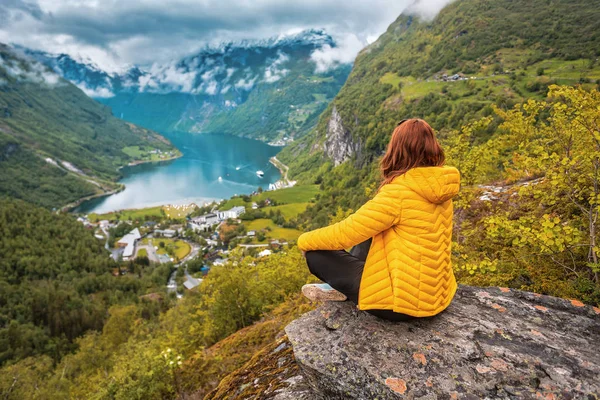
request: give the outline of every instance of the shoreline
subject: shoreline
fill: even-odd
[[[281,177],[278,181],[273,184],[276,185],[281,182],[284,187],[290,187],[295,185],[296,181],[290,181],[288,177],[289,167],[278,160],[276,156],[274,156],[269,159],[269,162],[277,168],[281,172]]]
[[[125,189],[125,185],[121,184],[120,183],[120,187],[109,191],[88,196],[79,199],[64,206],[57,210],[57,212],[66,213],[71,213],[73,209],[79,206],[86,201],[92,200],[98,198],[109,196],[119,193]]]
[[[158,160],[139,160],[131,162],[126,165],[121,166],[117,168],[117,172],[118,171],[126,167],[131,167],[144,164],[153,163],[158,163],[176,160],[177,159],[183,157],[183,153],[178,150],[180,154],[176,156],[164,159]]]
[[[110,191],[106,191],[92,195],[83,197],[65,205],[58,209],[57,212],[68,213],[72,213],[74,208],[78,207],[83,203],[87,201],[92,200],[97,198],[106,197],[119,193],[125,190],[126,186],[122,183],[114,182],[114,184],[119,185],[119,187]],[[134,161],[126,165],[121,166],[117,168],[117,172],[118,171],[125,167],[130,167],[143,164],[150,163],[159,163],[168,161],[172,161],[177,159],[183,157],[183,153],[177,149],[179,153],[178,155],[167,159],[161,160],[142,160]]]
[[[118,193],[125,190],[126,186],[119,183],[120,187],[103,193],[99,193],[81,198],[60,208],[57,212],[61,212],[72,213],[74,208],[78,207],[83,203],[87,201],[103,197],[107,197]],[[289,167],[273,156],[268,161],[279,170],[281,174],[281,178],[272,185],[282,186],[274,190],[294,186],[295,182],[290,181],[288,177]],[[117,170],[120,170],[125,167],[132,167],[138,165],[150,163],[158,163],[172,161],[182,157],[183,153],[178,154],[180,155],[162,160],[140,160],[118,167]],[[128,208],[116,210],[108,212],[118,212],[132,210],[140,210],[145,208],[158,207],[163,207],[169,205],[173,205],[176,203],[166,203],[164,204],[155,204],[138,208]],[[214,201],[218,201],[218,199],[212,199]],[[191,203],[197,204],[195,201]],[[211,199],[204,199],[205,201]]]

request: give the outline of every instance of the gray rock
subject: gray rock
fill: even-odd
[[[286,333],[293,346],[294,356],[305,379],[315,392],[328,399],[531,399],[593,399],[600,395],[600,310],[572,301],[502,288],[478,288],[461,286],[451,306],[444,312],[433,318],[394,323],[381,320],[357,309],[350,303],[328,303],[287,325]]]
[[[343,125],[342,119],[335,106],[333,108],[332,115],[328,123],[324,148],[326,155],[334,161],[334,165],[337,166],[349,159],[356,153],[360,145],[354,141],[351,134]]]

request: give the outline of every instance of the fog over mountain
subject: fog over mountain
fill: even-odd
[[[210,132],[230,134],[268,140],[299,137],[313,127],[317,117],[337,93],[349,74],[353,58],[344,56],[342,48],[328,32],[312,29],[289,35],[281,35],[266,39],[222,43],[217,46],[206,47],[193,54],[162,63],[156,62],[149,66],[132,66],[120,72],[108,71],[93,63],[83,61],[66,54],[55,54],[17,46],[16,49],[45,64],[59,75],[72,82],[88,95],[110,106],[116,116],[143,126],[160,131]]]
[[[180,0],[174,4],[155,0],[136,0],[124,2],[109,0],[100,2],[91,0],[5,0],[0,3],[0,42],[16,44],[53,53],[64,53],[79,61],[93,62],[106,71],[121,72],[131,64],[142,65],[161,64],[196,52],[208,45],[212,47],[224,42],[262,39],[284,35],[296,34],[307,29],[324,29],[339,43],[336,48],[324,49],[317,54],[322,62],[340,61],[347,62],[352,61],[360,49],[377,38],[407,6],[413,6],[417,12],[429,16],[435,15],[450,0],[377,0],[366,2],[358,0],[310,0],[299,2],[273,0],[241,1],[206,1]]]

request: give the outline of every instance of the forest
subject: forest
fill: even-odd
[[[170,305],[170,299],[165,295],[165,301],[159,304],[142,300],[140,296],[153,292],[163,292],[171,270],[171,265],[149,266],[140,269],[140,277],[116,277],[112,275],[118,266],[108,255],[101,242],[70,216],[54,214],[46,210],[18,200],[0,200],[0,324],[0,366],[10,364],[31,357],[46,356],[55,363],[77,348],[75,340],[88,331],[100,331],[107,319],[109,309],[115,305],[137,305],[141,314],[148,317],[155,316]]]

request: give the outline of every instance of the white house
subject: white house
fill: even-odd
[[[176,236],[177,232],[178,231],[170,229],[166,229],[164,230],[155,230],[154,233],[158,235],[161,235],[166,238],[172,238]]]
[[[258,257],[266,257],[271,255],[272,253],[272,251],[268,249],[266,249],[258,253]]]
[[[239,218],[239,216],[243,214],[245,211],[245,207],[241,206],[238,206],[234,207],[229,210],[223,211],[219,211],[219,217],[221,220],[225,220],[230,218],[233,219]]]
[[[219,223],[220,221],[219,216],[214,213],[210,213],[197,217],[193,218],[189,221],[188,226],[192,229],[196,231],[204,231],[209,228]]]
[[[117,247],[124,247],[123,256],[123,260],[128,260],[132,258],[135,252],[135,248],[136,242],[142,237],[137,227],[130,232],[124,236],[117,243]]]

